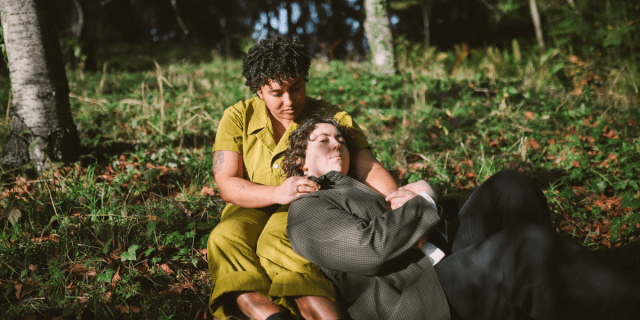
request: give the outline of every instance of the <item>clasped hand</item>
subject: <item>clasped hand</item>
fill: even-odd
[[[412,183],[406,185],[394,191],[387,196],[385,200],[389,202],[392,210],[394,210],[405,204],[409,200],[416,196],[420,192],[424,191],[431,196],[433,200],[437,202],[437,195],[434,188],[430,184],[424,180],[419,180],[419,181]]]
[[[298,197],[304,194],[314,192],[319,190],[320,188],[319,184],[305,177],[289,177],[276,189],[276,193],[274,197],[275,202],[279,204],[289,204]]]

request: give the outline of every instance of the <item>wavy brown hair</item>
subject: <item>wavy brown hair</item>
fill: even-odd
[[[285,151],[282,165],[282,169],[287,177],[298,176],[303,176],[304,174],[302,168],[305,163],[307,145],[310,140],[311,133],[315,130],[317,124],[324,123],[334,125],[342,135],[344,137],[347,149],[351,155],[354,155],[355,149],[354,136],[350,129],[342,125],[337,121],[333,119],[322,119],[318,117],[312,117],[302,123],[299,128],[291,133],[289,139],[289,148]]]

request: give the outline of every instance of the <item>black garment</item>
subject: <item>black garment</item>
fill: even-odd
[[[564,238],[553,230],[546,198],[532,180],[515,171],[505,170],[496,174],[482,184],[470,197],[458,214],[460,225],[452,245],[453,254],[436,265],[436,272],[450,304],[453,319],[625,319],[629,316],[630,310],[640,299],[640,286],[629,282],[630,278],[609,263],[597,258],[592,252]]]

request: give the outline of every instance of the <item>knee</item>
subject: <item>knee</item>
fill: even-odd
[[[267,257],[282,251],[282,247],[290,247],[286,228],[287,224],[286,218],[287,212],[282,212],[273,214],[257,240],[256,254],[261,257]]]
[[[263,232],[258,239],[256,247],[256,254],[260,257],[264,256],[264,253],[268,251],[270,246],[270,242],[271,244],[273,240],[272,234],[271,236],[268,232]]]
[[[219,224],[212,230],[209,236],[207,243],[208,250],[210,251],[215,248],[225,247],[231,242],[229,238],[229,233],[224,227]]]
[[[513,227],[513,239],[516,244],[515,247],[520,251],[518,255],[526,260],[530,260],[530,262],[543,264],[552,261],[554,253],[559,245],[558,241],[559,239],[557,234],[552,229],[536,224],[524,224]]]
[[[506,170],[502,170],[490,177],[491,183],[495,184],[506,189],[511,189],[509,190],[517,189],[515,190],[525,187],[535,186],[535,183],[530,178],[523,174],[517,171],[509,169],[504,169]]]
[[[491,188],[501,194],[508,195],[508,198],[514,201],[520,201],[523,199],[538,199],[546,203],[546,199],[541,189],[534,180],[523,174],[514,170],[502,170],[491,177],[486,181],[490,184]]]
[[[239,247],[248,247],[254,250],[257,238],[261,230],[260,226],[233,219],[220,221],[211,232],[208,239],[208,246],[209,250],[216,248],[220,248],[223,250],[228,250]]]
[[[273,232],[270,230],[264,230],[261,234],[257,241],[256,250],[256,254],[260,257],[267,257],[271,255],[276,243],[280,241],[279,237]]]

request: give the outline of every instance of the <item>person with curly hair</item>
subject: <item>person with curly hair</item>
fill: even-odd
[[[314,115],[324,118],[332,118],[354,131],[354,148],[351,154],[354,165],[352,171],[354,177],[385,196],[397,188],[392,177],[375,158],[362,131],[349,115],[338,107],[306,95],[310,59],[306,47],[295,39],[275,37],[260,42],[250,49],[243,61],[243,73],[246,83],[257,96],[245,101],[241,101],[225,110],[218,126],[213,151],[213,173],[221,198],[227,202],[220,221],[210,234],[207,248],[210,274],[214,285],[209,304],[211,312],[218,318],[289,319],[293,314],[309,319],[335,319],[343,317],[335,298],[335,288],[331,282],[323,278],[319,268],[293,252],[289,243],[286,231],[288,204],[299,196],[318,190],[319,185],[305,177],[299,176],[286,178],[282,168],[283,153],[287,150],[290,133],[297,129],[300,123]]]
[[[444,211],[436,205],[436,194],[402,189],[385,197],[350,176],[351,150],[348,130],[330,119],[322,120],[314,119],[302,124],[299,129],[291,134],[283,165],[287,176],[305,176],[321,186],[320,190],[300,196],[290,204],[287,230],[291,245],[295,252],[320,267],[323,274],[336,284],[340,302],[351,319],[459,320],[554,319],[637,319],[640,308],[640,286],[630,275],[588,250],[557,234],[551,224],[550,210],[544,194],[534,181],[523,174],[512,170],[503,170],[491,176],[474,191],[461,209],[456,212]],[[411,193],[398,202],[399,193]],[[438,238],[445,241],[436,245]],[[459,222],[447,224],[441,221]]]

